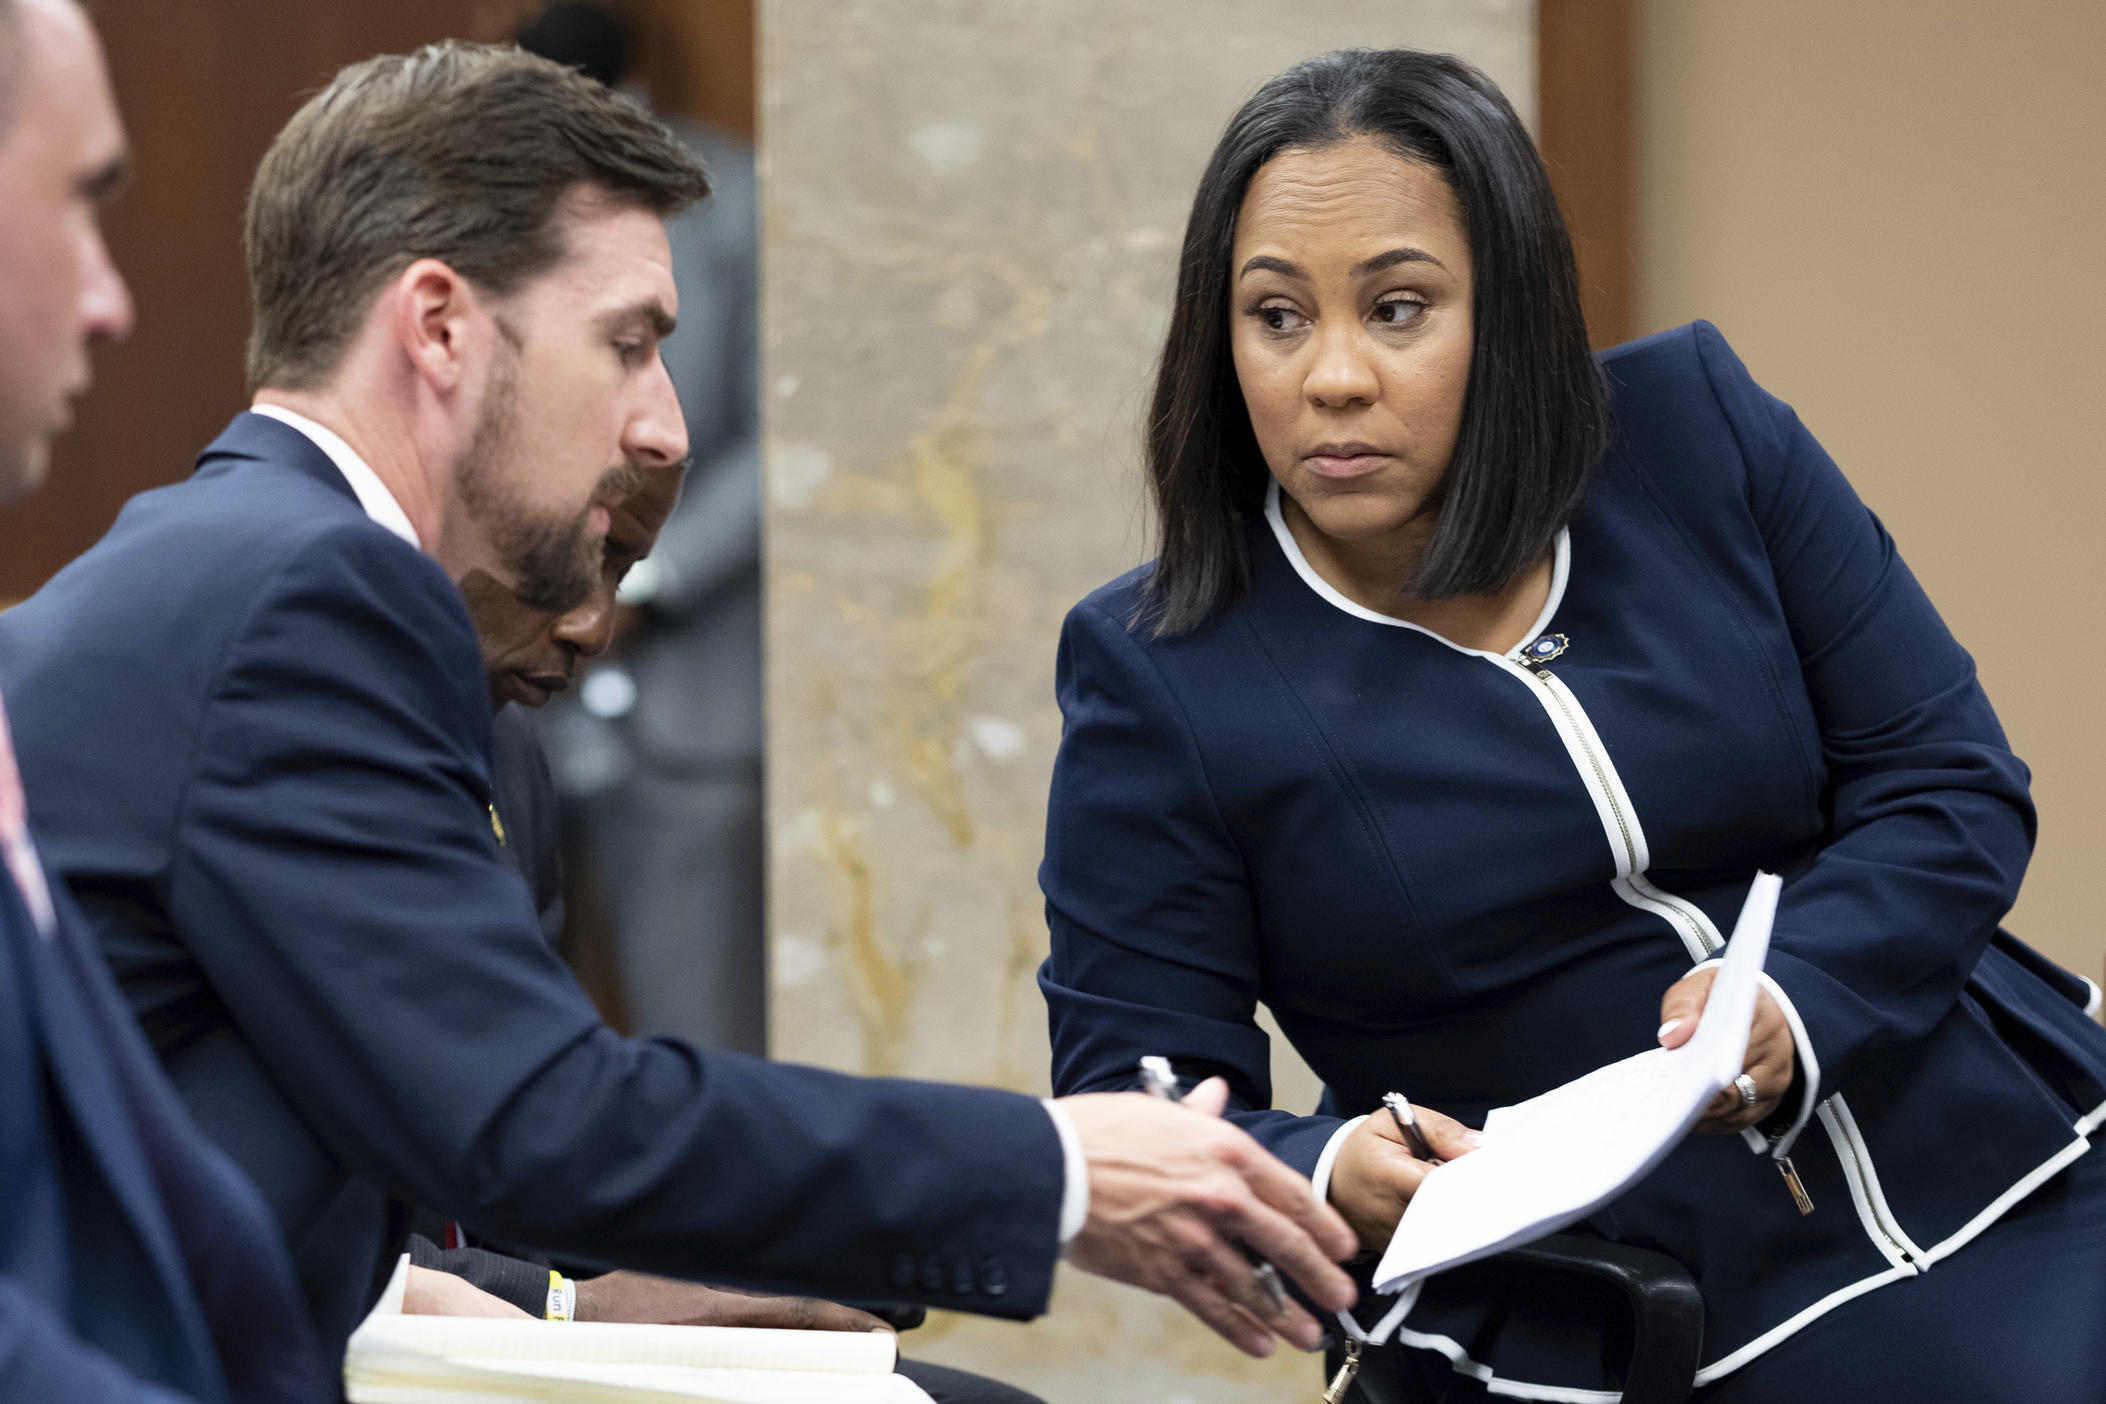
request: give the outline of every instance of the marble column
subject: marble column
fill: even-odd
[[[1459,52],[1491,73],[1526,115],[1534,109],[1534,5],[1521,0],[1336,0],[1318,7],[1252,0],[1136,5],[1122,1],[761,0],[769,775],[771,1027],[775,1056],[871,1073],[954,1079],[1043,1093],[1048,1082],[1044,1007],[1032,978],[1048,943],[1035,878],[1050,765],[1060,732],[1051,683],[1059,622],[1073,601],[1145,557],[1136,427],[1165,321],[1181,225],[1205,157],[1234,107],[1271,73],[1329,48],[1407,46]],[[1067,1272],[1049,1317],[1029,1327],[942,1316],[903,1342],[912,1353],[1006,1377],[1056,1400],[1238,1403],[1314,1394],[1312,1361],[1248,1362],[1162,1299]],[[1283,1047],[1276,1076],[1280,1106],[1313,1106],[1314,1081]]]

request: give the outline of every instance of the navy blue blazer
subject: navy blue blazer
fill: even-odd
[[[255,1192],[186,1117],[63,891],[53,888],[59,927],[49,938],[39,933],[14,883],[0,869],[0,1184],[0,1398],[22,1401],[307,1404],[336,1397],[336,1388],[294,1294],[292,1272],[274,1223]]]
[[[831,1297],[902,1298],[995,1315],[1028,1316],[1044,1308],[1056,1255],[1063,1158],[1051,1121],[1033,1098],[990,1090],[865,1079],[612,1033],[542,937],[527,889],[499,859],[489,807],[490,704],[475,636],[457,590],[435,563],[367,518],[332,463],[297,430],[245,413],[204,454],[191,480],[134,498],[105,538],[0,621],[0,685],[13,711],[45,859],[74,888],[135,1011],[199,1123],[258,1184],[284,1228],[326,1345],[343,1343],[402,1243],[406,1200],[492,1236],[609,1264]]]
[[[1708,1304],[1703,1381],[1717,1378],[1858,1292],[1926,1270],[2085,1148],[2106,1109],[2106,1032],[2085,1016],[2088,987],[1999,930],[2031,851],[2029,783],[1960,649],[1873,518],[1790,409],[1756,387],[1717,332],[1701,322],[1606,354],[1619,435],[1557,549],[1554,585],[1532,655],[1477,653],[1351,605],[1308,570],[1274,512],[1249,521],[1249,596],[1197,631],[1162,639],[1131,626],[1145,570],[1098,590],[1068,615],[1057,665],[1063,720],[1042,874],[1053,947],[1043,971],[1059,1093],[1128,1086],[1139,1054],[1169,1054],[1183,1075],[1227,1074],[1243,1125],[1290,1163],[1312,1172],[1341,1120],[1272,1108],[1260,1000],[1349,1114],[1369,1112],[1390,1087],[1469,1121],[1654,1044],[1661,992],[1719,946],[1757,868],[1785,876],[1768,971],[1794,1023],[1806,1093],[1771,1153],[1791,1155],[1817,1208],[1802,1218],[1777,1170],[1739,1138],[1693,1137],[1654,1175],[1591,1221],[1602,1235],[1668,1252],[1692,1268]],[[1562,1323],[1488,1301],[1490,1268],[1437,1278],[1400,1338],[1494,1370],[1509,1388],[1613,1389],[1613,1328],[1588,1304]]]

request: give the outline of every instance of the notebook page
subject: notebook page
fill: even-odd
[[[621,1386],[623,1401],[633,1401],[637,1390],[656,1390],[681,1399],[706,1399],[727,1404],[927,1404],[929,1396],[906,1377],[896,1374],[852,1375],[822,1371],[700,1369],[683,1367],[550,1363],[536,1371],[556,1380]],[[510,1371],[511,1361],[456,1361],[466,1366]],[[568,1400],[578,1397],[566,1389],[562,1397]]]
[[[346,1393],[350,1404],[580,1404],[934,1404],[927,1393],[898,1374],[709,1369],[593,1363],[527,1362],[525,1374],[519,1362],[458,1360],[408,1355],[384,1350],[345,1364]]]
[[[1481,1147],[1429,1173],[1406,1210],[1374,1276],[1377,1291],[1395,1293],[1440,1271],[1549,1234],[1586,1216],[1644,1177],[1680,1143],[1711,1098],[1741,1071],[1781,882],[1770,874],[1756,875],[1694,1036],[1679,1049],[1651,1048],[1526,1101],[1488,1114]]]
[[[380,1346],[432,1357],[505,1359],[516,1369],[531,1361],[595,1362],[757,1370],[773,1369],[881,1374],[891,1372],[897,1360],[897,1338],[889,1332],[847,1332],[589,1322],[562,1323],[516,1319],[402,1315],[369,1317],[353,1336],[351,1353]]]
[[[646,1401],[712,1400],[737,1404],[928,1404],[924,1392],[894,1373],[898,1339],[890,1332],[830,1332],[401,1315],[408,1268],[405,1254],[378,1303],[351,1338],[344,1365],[347,1392],[354,1404],[450,1404],[471,1399],[483,1404],[642,1404]]]

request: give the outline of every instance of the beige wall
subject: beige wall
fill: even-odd
[[[1798,409],[1885,523],[1979,669],[2017,750],[2033,767],[2042,832],[2012,927],[2025,938],[2094,979],[2106,958],[2106,923],[2095,885],[2106,862],[2105,650],[2090,641],[2106,632],[2106,285],[2106,11],[2097,0],[2012,0],[1927,4],[1920,0],[1637,1],[1635,16],[1636,329],[1646,333],[1702,316],[1719,324],[1759,380]]]
[[[1033,978],[1047,941],[1035,876],[1059,717],[1051,695],[1057,628],[1072,602],[1142,559],[1136,421],[1164,322],[1184,215],[1206,155],[1233,108],[1269,75],[1311,54],[1346,44],[1451,47],[1485,66],[1525,111],[1533,107],[1533,6],[1520,0],[1334,0],[1317,7],[1248,0],[1196,3],[763,0],[764,312],[768,461],[767,574],[773,1051],[779,1056],[859,1070],[1047,1088],[1045,1009]],[[945,1317],[907,1339],[917,1354],[1002,1375],[1056,1400],[1127,1404],[1251,1404],[1318,1393],[1315,1362],[1292,1357],[1252,1366],[1160,1299],[1067,1272],[1050,1317],[1032,1328]],[[1314,1107],[1307,1074],[1279,1094],[1283,1106]]]

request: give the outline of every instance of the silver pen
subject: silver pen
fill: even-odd
[[[1433,1151],[1420,1128],[1409,1100],[1401,1093],[1392,1091],[1385,1094],[1382,1100],[1408,1149],[1415,1158],[1435,1166],[1444,1163]]]
[[[1168,1059],[1158,1055],[1145,1055],[1139,1059],[1139,1070],[1143,1088],[1151,1097],[1173,1102],[1181,1101],[1182,1095],[1178,1081]],[[1245,1244],[1237,1242],[1237,1246],[1254,1268],[1254,1275],[1274,1314],[1282,1314],[1287,1308],[1287,1296],[1277,1269]]]

